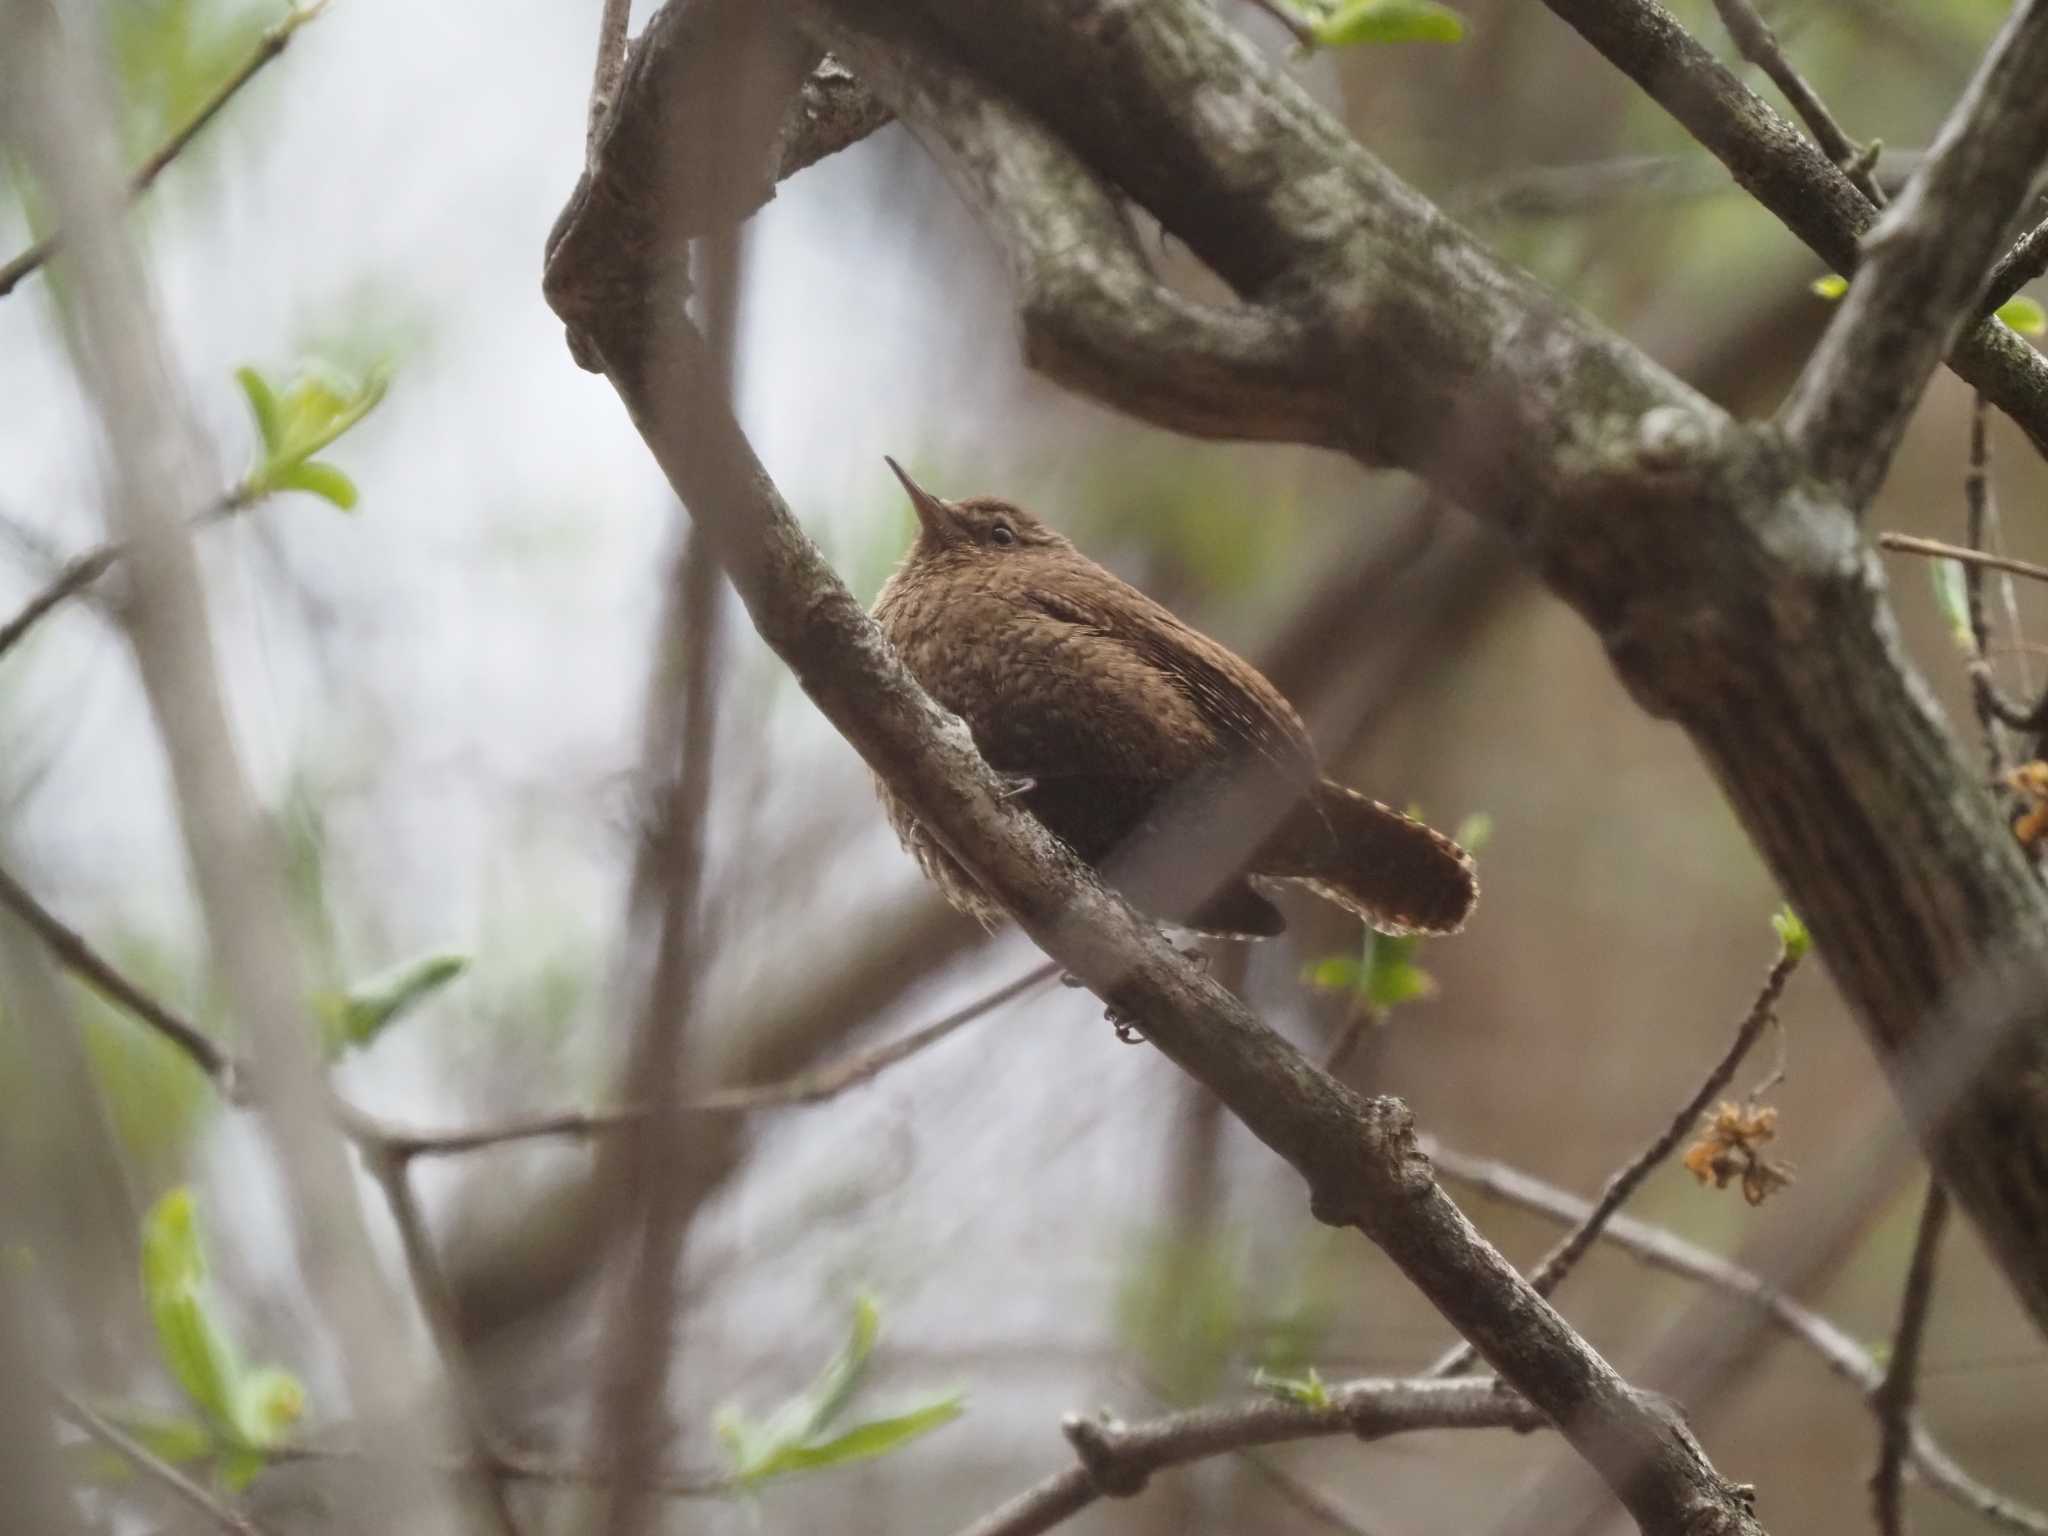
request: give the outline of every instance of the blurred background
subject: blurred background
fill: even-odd
[[[289,494],[199,535],[240,747],[289,838],[292,912],[314,975],[339,990],[433,952],[467,956],[466,972],[337,1068],[342,1092],[371,1110],[434,1127],[613,1101],[630,1018],[618,940],[646,789],[636,779],[656,623],[682,516],[607,383],[575,368],[538,290],[542,240],[580,171],[595,3],[336,0],[173,166],[134,214],[190,409],[231,485],[257,450],[235,369],[391,373],[389,398],[327,453],[361,488],[354,512]],[[1468,933],[1414,954],[1434,988],[1369,1029],[1346,1068],[1354,1084],[1407,1098],[1425,1131],[1589,1195],[1667,1120],[1723,1049],[1773,956],[1776,889],[1681,734],[1638,711],[1581,623],[1519,570],[1496,538],[1410,481],[1311,451],[1189,443],[1064,396],[1022,370],[996,256],[913,141],[892,128],[788,182],[747,231],[737,384],[743,421],[786,497],[864,601],[871,599],[914,528],[884,452],[943,494],[1000,493],[1043,513],[1094,555],[1267,668],[1309,717],[1335,776],[1450,827],[1484,815],[1483,901]],[[1118,1045],[1092,998],[1049,984],[833,1101],[722,1122],[687,1245],[673,1408],[680,1466],[719,1468],[718,1410],[761,1416],[813,1378],[870,1295],[883,1329],[862,1394],[880,1410],[961,1390],[964,1416],[884,1459],[764,1484],[752,1499],[670,1506],[672,1528],[946,1532],[1069,1461],[1058,1418],[1106,1405],[1127,1418],[1243,1392],[1255,1366],[1338,1377],[1420,1370],[1451,1335],[1364,1241],[1315,1226],[1296,1178],[1151,1049]],[[1355,49],[1294,66],[1369,148],[1485,238],[1734,411],[1770,412],[1829,315],[1817,263],[1632,87],[1539,6],[1469,0],[1459,44]],[[264,1141],[180,1056],[66,978],[12,925],[0,929],[0,1120],[39,1336],[54,1372],[96,1398],[175,1408],[135,1269],[142,1213],[174,1186],[195,1190],[224,1315],[246,1352],[304,1381],[306,1431],[346,1418],[331,1339],[307,1310]],[[727,602],[710,838],[715,943],[691,1026],[728,1082],[768,1081],[823,1065],[989,992],[1039,961],[1013,932],[987,938],[939,905],[878,815],[868,775]],[[158,745],[122,637],[92,601],[72,601],[0,662],[0,861],[139,980],[220,1028]],[[523,1446],[580,1449],[596,1357],[590,1150],[540,1144],[423,1163],[418,1176],[492,1404]],[[1075,1520],[1081,1530],[1372,1531],[1502,1529],[1573,1460],[1553,1437],[1494,1434],[1312,1443],[1208,1463]],[[1788,991],[1778,1154],[1806,1175],[1758,1211],[1667,1166],[1630,1210],[1761,1264],[1834,1212],[1837,1170],[1873,1159],[1894,1135],[1888,1093],[1819,964]],[[105,463],[44,273],[0,304],[0,617],[104,535]],[[1775,1530],[1863,1528],[1877,1431],[1854,1390],[1793,1343],[1765,1334],[1735,1388],[1687,1405],[1706,1448]],[[1925,144],[2006,8],[1995,0],[1793,0],[1766,8],[1788,50],[1854,137],[1883,139],[1887,176]],[[1946,1246],[1922,1390],[1930,1424],[1968,1468],[2019,1497],[2048,1504],[2048,1355],[1959,1221]],[[164,139],[283,12],[272,0],[105,0],[134,158]],[[1269,1021],[1324,1054],[1351,1006],[1329,985],[1359,941],[1327,908],[1289,898],[1292,932],[1250,954],[1243,985]],[[1698,1289],[1598,1250],[1559,1295],[1565,1313],[1628,1375],[1695,1316]],[[1910,1171],[1802,1295],[1874,1347],[1889,1337],[1923,1182]],[[1970,397],[1939,377],[1871,524],[1960,540]],[[1972,731],[1960,662],[1922,562],[1890,557],[1905,640],[1961,730]],[[1992,471],[2011,552],[2043,559],[2041,463],[1998,421]],[[1992,589],[2007,678],[2048,677],[2036,595]],[[1555,1234],[1535,1217],[1453,1190],[1510,1257],[1531,1263]],[[528,1529],[577,1529],[574,1498],[524,1490]],[[0,258],[28,243],[35,211],[14,166]],[[1971,1531],[1978,1518],[1916,1490],[1920,1530]],[[292,1467],[256,1479],[256,1508],[300,1509]],[[1674,7],[1724,59],[1735,57],[1706,0]],[[362,1203],[393,1275],[403,1264],[369,1182]],[[1277,53],[1286,34],[1248,4],[1233,19]]]

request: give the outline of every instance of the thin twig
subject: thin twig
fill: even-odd
[[[499,1477],[513,1481],[596,1488],[616,1487],[619,1479],[616,1468],[553,1460],[507,1449],[485,1464],[465,1456],[423,1455],[412,1458],[410,1465],[441,1475],[460,1478]],[[726,1473],[662,1474],[653,1477],[644,1485],[649,1492],[673,1499],[726,1498],[738,1490],[734,1479]],[[346,1461],[373,1461],[379,1459],[359,1446],[336,1443],[299,1443],[273,1447],[265,1453],[271,1463]]]
[[[355,1138],[369,1172],[378,1183],[400,1237],[409,1276],[433,1342],[455,1398],[489,1518],[502,1536],[520,1536],[503,1477],[503,1457],[486,1398],[470,1366],[464,1344],[458,1303],[436,1253],[403,1157],[357,1134]],[[355,1135],[350,1116],[343,1111],[343,1127]]]
[[[1920,1218],[1884,1378],[1873,1399],[1881,1430],[1880,1459],[1872,1480],[1874,1510],[1880,1536],[1904,1536],[1903,1471],[1909,1456],[1916,1391],[1926,1323],[1932,1299],[1936,1261],[1949,1210],[1948,1195],[1939,1181],[1931,1177]]]
[[[71,559],[43,589],[31,597],[6,625],[0,628],[0,656],[4,656],[33,626],[65,600],[91,586],[127,553],[124,545],[116,541],[101,544]],[[202,526],[253,504],[258,498],[249,482],[245,480],[222,494],[191,519],[192,526]]]
[[[1544,1256],[1528,1277],[1537,1294],[1548,1297],[1578,1263],[1612,1217],[1657,1166],[1695,1129],[1703,1112],[1724,1089],[1764,1029],[1773,1021],[1777,1004],[1790,977],[1806,951],[1789,947],[1781,941],[1779,953],[1723,1056],[1655,1139],[1608,1181],[1599,1200],[1588,1211],[1584,1219]],[[1430,1379],[1454,1375],[1469,1367],[1476,1353],[1469,1343],[1460,1342],[1423,1373]]]
[[[1802,1305],[1763,1277],[1668,1230],[1619,1213],[1600,1231],[1599,1238],[1668,1273],[1710,1286],[1757,1310],[1764,1320],[1815,1353],[1832,1373],[1854,1385],[1866,1402],[1873,1402],[1886,1372],[1859,1341],[1827,1317]],[[1468,1185],[1506,1203],[1562,1224],[1582,1224],[1594,1208],[1593,1203],[1503,1162],[1465,1153],[1424,1135],[1421,1147],[1439,1174]],[[1910,1461],[1929,1486],[2002,1528],[2029,1536],[2048,1536],[2048,1514],[2001,1493],[1968,1474],[1912,1414],[1910,1418]]]
[[[603,0],[592,88],[589,102],[586,135],[586,162],[594,164],[598,138],[616,102],[627,58],[628,29],[630,16],[630,0]]]
[[[53,1383],[46,1384],[62,1416],[135,1467],[137,1471],[160,1486],[230,1536],[264,1536],[263,1528],[250,1518],[228,1506],[199,1483],[143,1445],[69,1391]]]
[[[2008,765],[2000,724],[2027,713],[2006,699],[1998,688],[1989,658],[1989,631],[1983,594],[1985,563],[1967,560],[1962,565],[1972,655],[1969,668],[1974,704],[1985,746],[1988,776],[1992,782],[2002,781]],[[1989,503],[1987,403],[1981,391],[1973,396],[1968,466],[1964,483],[1966,514],[1966,543],[1971,552],[1984,550]]]
[[[287,48],[295,32],[323,12],[329,0],[316,0],[290,11],[260,37],[250,54],[170,137],[136,167],[127,184],[130,199],[139,198],[244,85]],[[5,297],[25,278],[44,264],[59,246],[62,231],[56,231],[39,240],[0,267],[0,297]]]
[[[1306,21],[1289,7],[1284,0],[1248,0],[1253,6],[1273,19],[1286,29],[1304,53],[1312,51],[1319,45],[1316,34]]]
[[[958,1536],[1039,1536],[1103,1496],[1130,1497],[1142,1490],[1153,1472],[1257,1446],[1345,1433],[1367,1441],[1430,1428],[1510,1428],[1522,1433],[1550,1427],[1541,1415],[1515,1394],[1484,1378],[1454,1383],[1407,1379],[1368,1379],[1330,1387],[1323,1403],[1314,1405],[1275,1397],[1203,1407],[1129,1425],[1108,1417],[1071,1415],[1061,1424],[1080,1464],[1047,1478],[962,1530]]]
[[[1967,566],[1974,565],[2048,582],[2048,567],[2007,556],[1923,537],[1890,532],[1879,534],[1878,542],[1881,547],[1897,552],[1957,560]]]
[[[1715,0],[1716,8],[1743,58],[1765,71],[1813,135],[1822,152],[1842,170],[1873,207],[1883,208],[1888,201],[1874,174],[1874,157],[1845,134],[1820,98],[1789,61],[1775,35],[1750,0]]]
[[[247,1102],[250,1091],[246,1068],[199,1029],[161,1004],[104,958],[77,932],[44,907],[6,871],[0,868],[0,903],[13,912],[44,944],[62,966],[113,1003],[157,1031],[195,1063],[231,1102]]]

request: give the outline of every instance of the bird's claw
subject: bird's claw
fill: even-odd
[[[1037,780],[1027,775],[998,774],[1002,785],[1001,798],[1008,800],[1019,798],[1033,791],[1037,786]]]

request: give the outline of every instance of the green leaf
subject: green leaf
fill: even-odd
[[[1388,1010],[1406,1003],[1434,996],[1437,989],[1434,979],[1413,962],[1421,941],[1414,935],[1397,937],[1368,932],[1365,974],[1359,990],[1365,1001],[1373,1007]]]
[[[1465,817],[1458,825],[1453,834],[1453,839],[1469,853],[1478,854],[1491,842],[1494,830],[1494,818],[1488,813],[1480,810]]]
[[[162,1460],[176,1466],[209,1460],[216,1453],[217,1438],[205,1424],[195,1418],[96,1402],[95,1409],[102,1416]],[[95,1442],[70,1447],[70,1473],[75,1479],[99,1484],[118,1484],[131,1478],[134,1465],[118,1453]]]
[[[1310,1366],[1304,1377],[1292,1377],[1269,1372],[1262,1368],[1254,1371],[1251,1382],[1255,1389],[1265,1391],[1278,1398],[1314,1408],[1326,1407],[1330,1401],[1327,1385],[1314,1368]]]
[[[274,489],[305,491],[322,497],[343,511],[353,510],[358,500],[357,488],[349,477],[333,465],[317,460],[309,460],[287,468],[275,478]]]
[[[771,1435],[787,1427],[789,1440],[808,1440],[828,1426],[846,1404],[864,1370],[879,1335],[879,1310],[873,1298],[864,1294],[856,1298],[853,1319],[847,1341],[806,1391],[791,1399],[767,1421]]]
[[[1797,961],[1804,958],[1811,948],[1810,933],[1797,913],[1788,904],[1782,906],[1772,915],[1771,924],[1789,961]]]
[[[1965,654],[1974,655],[1976,647],[1974,633],[1969,617],[1966,573],[1962,562],[1948,558],[1936,558],[1928,562],[1936,604],[1956,644]]]
[[[141,1269],[145,1295],[164,1363],[187,1396],[217,1427],[235,1430],[239,1368],[229,1344],[206,1308],[204,1261],[197,1226],[195,1203],[190,1187],[178,1186],[161,1198],[144,1218]]]
[[[267,457],[274,456],[281,440],[281,429],[277,399],[269,384],[257,370],[247,365],[237,369],[234,376],[243,390]]]
[[[410,962],[385,975],[342,993],[326,992],[314,995],[314,1009],[322,1024],[322,1048],[331,1061],[351,1049],[365,1047],[396,1021],[466,971],[470,957],[455,953],[435,953]]]
[[[267,1462],[267,1456],[262,1451],[251,1447],[231,1446],[224,1448],[218,1460],[218,1469],[221,1480],[231,1492],[240,1493],[262,1472]]]
[[[1433,0],[1349,0],[1325,18],[1309,21],[1309,31],[1319,45],[1328,47],[1416,42],[1456,43],[1464,37],[1464,20],[1458,12]]]
[[[2028,297],[2015,297],[1999,307],[1995,312],[1998,319],[2018,334],[2037,338],[2048,332],[2048,314],[2040,303]]]
[[[1325,957],[1306,969],[1302,975],[1306,984],[1320,991],[1349,993],[1358,987],[1362,973],[1361,961],[1357,955],[1339,954]]]
[[[1811,291],[1824,299],[1835,300],[1841,298],[1849,289],[1849,280],[1837,274],[1830,274],[1813,281]]]
[[[251,1448],[267,1448],[280,1442],[301,1417],[306,1399],[305,1387],[294,1374],[277,1367],[263,1367],[246,1372],[237,1387],[235,1425],[241,1441]]]
[[[867,1421],[829,1440],[820,1443],[790,1444],[778,1448],[746,1475],[746,1481],[756,1484],[769,1478],[883,1457],[959,1417],[964,1412],[964,1394],[954,1393],[898,1415]]]

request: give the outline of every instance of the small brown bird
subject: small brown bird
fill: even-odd
[[[1297,711],[1256,669],[1087,557],[1030,513],[996,498],[945,501],[921,488],[891,459],[917,513],[921,532],[875,602],[874,616],[923,688],[966,723],[990,767],[1014,781],[1019,801],[1138,907],[1154,917],[1223,937],[1265,937],[1282,932],[1285,919],[1249,878],[1297,881],[1385,933],[1448,933],[1460,928],[1478,896],[1473,861],[1452,839],[1323,777]],[[992,927],[1004,913],[884,785],[885,808],[900,839],[953,904]],[[1224,850],[1199,881],[1155,855],[1160,845],[1204,839]]]

